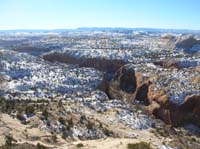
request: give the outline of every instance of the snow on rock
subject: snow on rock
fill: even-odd
[[[116,117],[119,122],[121,122],[129,127],[133,129],[140,129],[140,130],[144,129],[148,129],[148,128],[153,126],[154,124],[153,120],[146,115],[145,115],[138,113],[126,110],[122,110],[116,114]]]
[[[39,58],[37,58],[28,54],[22,53],[12,52],[14,51],[1,50],[0,53],[1,57],[0,64],[1,69],[0,74],[8,77],[10,79],[7,83],[8,88],[5,92],[12,94],[14,98],[24,99],[28,99],[33,97],[42,98],[53,98],[60,95],[65,97],[72,96],[86,96],[96,88],[101,81],[102,77],[102,73],[101,72],[91,68],[76,68],[70,65],[58,64],[49,63]]]
[[[110,100],[97,100],[99,99],[94,100],[93,95],[91,96],[86,98],[84,102],[83,100],[83,105],[89,107],[99,113],[100,112],[102,113],[110,110],[112,111],[116,111],[114,115],[114,117],[110,116],[109,115],[109,120],[113,121],[111,122],[121,123],[128,127],[132,129],[138,129],[142,130],[143,129],[147,129],[154,126],[155,122],[148,116],[141,113],[138,110],[134,109],[134,111],[130,111],[127,104],[126,104],[119,100],[114,99]],[[91,100],[88,99],[92,98],[91,99]]]
[[[157,50],[151,50],[151,51],[143,49],[137,49],[123,50],[119,50],[101,49],[67,49],[67,48],[62,51],[63,54],[70,55],[71,57],[78,58],[95,58],[100,59],[117,60],[122,60],[128,62],[128,61],[137,62],[138,60],[137,56],[141,56],[146,54],[155,52]]]
[[[190,67],[192,68],[174,69],[170,69],[155,67],[150,66],[152,65],[146,64],[140,64],[135,66],[136,70],[142,72],[145,76],[149,76],[152,82],[153,82],[153,86],[155,91],[157,91],[164,88],[169,97],[169,100],[174,103],[181,104],[183,103],[186,96],[196,94],[200,94],[200,84],[197,83],[197,84],[192,83],[194,78],[198,76],[199,76],[200,72],[195,70],[195,68]],[[182,65],[187,66],[193,65],[193,64],[185,62],[182,62]],[[198,66],[199,64],[199,60],[197,64]],[[153,79],[151,79],[151,78],[155,78]]]

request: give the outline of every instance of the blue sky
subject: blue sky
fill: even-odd
[[[0,30],[5,29],[57,29],[61,28],[64,29],[68,28],[87,27],[139,27],[162,28],[185,29],[196,29],[200,30],[200,0],[0,0]]]

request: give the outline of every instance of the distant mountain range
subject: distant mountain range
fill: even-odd
[[[82,28],[70,29],[24,29],[6,30],[0,30],[1,34],[2,32],[7,33],[25,32],[34,32],[32,33],[40,32],[44,32],[42,33],[49,32],[61,33],[64,32],[71,32],[84,31],[82,32],[89,31],[111,31],[116,32],[133,31],[139,31],[150,32],[167,33],[196,33],[200,34],[200,30],[181,29],[168,29],[150,28],[127,28],[119,27],[115,28],[109,27],[80,27]]]

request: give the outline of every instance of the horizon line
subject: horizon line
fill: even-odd
[[[15,28],[11,29],[13,28],[5,29],[0,29],[0,31],[12,31],[23,30],[21,31],[25,30],[23,31],[30,30],[42,30],[46,31],[59,30],[71,30],[86,29],[152,29],[167,30],[181,30],[196,31],[200,31],[200,29],[196,29],[182,28],[167,28],[157,27],[159,28],[155,27],[77,27],[75,28],[46,28],[48,29],[40,28],[19,28],[13,29]]]

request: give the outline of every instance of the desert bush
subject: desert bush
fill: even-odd
[[[85,146],[81,143],[79,143],[75,146],[78,148],[81,148]]]
[[[42,113],[43,118],[47,120],[49,115],[49,112],[45,109]]]
[[[25,108],[25,113],[28,115],[36,113],[35,112],[35,110],[34,105],[27,105]]]

